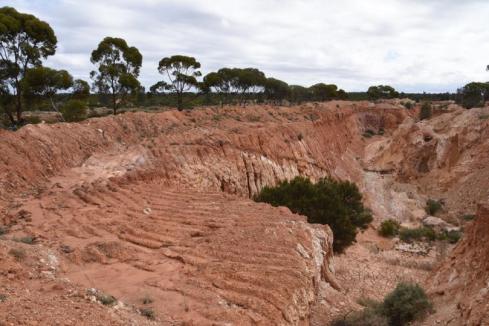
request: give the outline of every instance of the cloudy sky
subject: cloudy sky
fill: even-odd
[[[59,39],[57,54],[48,61],[47,65],[67,69],[78,78],[89,79],[89,73],[93,68],[89,59],[90,54],[104,36],[123,37],[132,46],[139,48],[144,58],[141,80],[148,87],[159,79],[156,67],[162,57],[178,54],[195,56],[202,64],[204,73],[223,67],[257,67],[267,74],[294,84],[309,85],[319,82],[334,83],[350,91],[361,91],[373,84],[390,84],[402,91],[452,91],[469,81],[489,81],[489,73],[484,70],[489,61],[489,1],[480,0],[228,0],[0,0],[0,5],[14,6],[19,11],[31,13],[50,23]]]

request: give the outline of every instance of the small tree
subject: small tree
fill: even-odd
[[[399,97],[399,93],[392,87],[387,85],[379,85],[377,86],[372,86],[367,90],[367,94],[370,100],[386,99],[390,99]]]
[[[362,205],[362,196],[355,184],[345,181],[338,181],[328,178],[322,179],[314,185],[309,179],[301,177],[297,177],[291,181],[286,181],[282,182],[275,187],[264,187],[259,194],[254,197],[255,201],[268,203],[274,206],[286,206],[293,212],[307,216],[309,223],[328,224],[333,231],[334,237],[333,247],[336,252],[341,252],[355,241],[358,228],[365,229],[372,220],[371,213]]]
[[[91,72],[91,77],[94,81],[94,89],[100,93],[109,95],[111,98],[113,113],[116,114],[119,103],[125,101],[127,96],[133,94],[139,89],[140,85],[138,79],[142,62],[142,56],[137,48],[128,46],[127,42],[121,38],[106,37],[91,54],[91,61],[98,69]]]
[[[67,90],[73,86],[73,77],[65,70],[57,70],[46,67],[39,66],[29,69],[28,69],[22,82],[26,94],[37,96],[46,97],[51,103],[52,107],[55,111],[59,112],[54,100],[54,96],[61,90]]]
[[[467,84],[462,88],[458,90],[459,103],[461,103],[465,108],[470,109],[476,107],[482,107],[485,101],[489,100],[489,83],[472,82]]]
[[[22,81],[28,69],[37,66],[41,65],[42,61],[48,57],[55,54],[57,41],[55,34],[49,24],[32,15],[21,13],[10,7],[2,7],[0,10],[0,68],[2,80],[2,85],[9,95],[15,98],[16,120],[10,110],[6,111],[12,124],[22,121],[22,110],[23,88]]]
[[[193,57],[178,55],[170,57],[166,57],[160,60],[158,70],[167,80],[159,82],[152,87],[153,90],[158,91],[162,91],[167,90],[176,94],[177,98],[177,106],[178,110],[183,110],[183,98],[184,94],[194,88],[198,87],[198,83],[197,78],[201,76],[201,72],[197,69],[201,69],[201,64]]]
[[[82,100],[85,101],[89,98],[90,94],[90,88],[89,84],[85,81],[81,79],[78,79],[74,81],[73,86],[73,90],[72,94],[74,99]]]
[[[425,102],[422,106],[420,111],[420,115],[419,116],[420,120],[424,120],[429,119],[432,117],[432,107],[430,103],[429,102]]]

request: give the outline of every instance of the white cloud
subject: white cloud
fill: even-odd
[[[175,54],[193,55],[201,61],[205,73],[226,66],[257,67],[270,75],[292,83],[308,85],[318,82],[335,83],[348,90],[364,90],[371,84],[386,83],[405,91],[453,91],[468,81],[489,79],[484,67],[489,63],[489,33],[487,26],[489,3],[481,0],[456,1],[452,0],[254,0],[227,1],[223,0],[84,0],[3,0],[2,4],[16,7],[20,11],[33,13],[51,24],[58,36],[59,46],[57,53],[47,64],[70,70],[76,77],[87,79],[92,66],[89,59],[90,53],[102,38],[109,35],[125,38],[129,44],[138,47],[144,56],[141,80],[147,87],[158,80],[157,63],[162,57]]]

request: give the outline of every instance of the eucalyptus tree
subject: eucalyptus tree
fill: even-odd
[[[220,94],[223,98],[223,102],[228,103],[232,95],[237,93],[238,78],[237,69],[225,68],[221,68],[216,72],[212,72],[208,74],[204,77],[203,83],[203,87],[205,90],[214,92]]]
[[[291,85],[289,88],[289,97],[290,101],[299,104],[310,99],[311,95],[311,91],[307,88],[299,85]]]
[[[328,101],[337,98],[338,94],[338,87],[333,84],[329,84],[319,83],[310,87],[311,92],[314,99],[314,100],[321,101]]]
[[[111,98],[113,113],[117,114],[117,109],[120,103],[125,101],[128,95],[134,94],[139,90],[140,84],[138,80],[139,75],[142,64],[142,55],[136,47],[130,47],[123,38],[106,37],[100,42],[98,46],[91,54],[91,61],[98,69],[91,72],[91,77],[94,82],[93,86],[94,90],[100,93],[109,95]]]
[[[266,81],[266,77],[264,73],[259,70],[255,68],[246,68],[242,69],[235,69],[237,76],[236,83],[236,87],[241,98],[241,101],[244,105],[246,98],[247,94],[252,94],[256,95],[264,91]]]
[[[40,66],[47,57],[54,55],[56,51],[57,41],[56,35],[49,24],[32,15],[19,12],[13,8],[9,7],[1,7],[0,12],[0,74],[4,91],[14,98],[17,122],[22,122],[22,106],[23,90],[22,81],[28,69],[36,66]],[[8,114],[13,125],[16,121],[13,115],[10,111]]]
[[[165,80],[159,82],[152,86],[151,90],[155,92],[161,92],[168,91],[177,95],[177,106],[178,110],[183,110],[183,97],[186,92],[188,92],[194,88],[198,88],[199,84],[197,78],[201,76],[200,67],[201,69],[201,64],[194,57],[179,55],[175,55],[170,57],[166,57],[160,60],[158,68],[158,71],[164,76]]]
[[[42,66],[38,66],[30,69],[28,69],[22,82],[23,88],[26,94],[29,95],[44,97],[50,100],[53,109],[58,112],[59,111],[55,103],[54,96],[60,91],[70,89],[73,85],[73,77],[65,70],[57,70]]]
[[[480,107],[484,106],[484,103],[489,100],[489,83],[473,82],[466,84],[463,88],[458,89],[457,94],[458,92],[459,101],[465,108],[470,109],[476,107]]]
[[[392,87],[388,85],[380,85],[376,86],[372,86],[367,90],[367,94],[369,98],[369,99],[373,100],[384,99],[390,99],[395,98],[399,96],[399,93]]]
[[[74,99],[82,100],[86,100],[89,98],[90,94],[90,85],[85,80],[79,79],[77,79],[73,82],[72,93]]]
[[[289,86],[286,82],[273,78],[268,78],[265,83],[265,85],[264,92],[267,99],[272,101],[279,102],[285,99],[289,96],[290,91]]]

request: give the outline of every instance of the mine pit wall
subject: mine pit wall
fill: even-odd
[[[222,110],[203,109],[188,113],[173,111],[155,114],[131,113],[118,116],[94,119],[75,124],[37,125],[28,126],[17,132],[0,131],[1,142],[0,147],[0,197],[6,201],[23,192],[30,191],[33,195],[41,190],[50,178],[72,168],[80,167],[96,154],[103,160],[105,154],[115,153],[122,155],[127,152],[133,153],[143,147],[140,155],[145,155],[146,163],[120,177],[113,178],[112,182],[123,184],[143,181],[164,183],[180,189],[215,190],[250,198],[264,187],[300,175],[307,176],[313,180],[328,176],[351,180],[361,184],[364,177],[360,162],[365,144],[362,135],[366,130],[392,132],[406,117],[405,110],[393,109],[373,109],[362,107],[351,107],[337,108],[330,105],[317,105],[296,108],[271,108],[267,107],[233,108]],[[314,262],[312,272],[314,287],[308,287],[305,298],[298,296],[290,307],[286,308],[287,324],[296,325],[309,316],[311,304],[316,300],[319,281],[327,281],[333,288],[340,289],[333,275],[332,258],[332,234],[328,228],[304,224],[310,234],[312,253],[302,253]],[[254,115],[253,121],[239,121],[245,115]],[[216,115],[225,117],[216,121]],[[304,252],[301,248],[296,248],[299,253]]]
[[[481,118],[489,112],[489,108],[483,108],[468,110],[457,108],[426,121],[418,122],[413,119],[406,119],[392,135],[385,144],[384,148],[372,162],[378,169],[395,171],[397,181],[418,187],[419,192],[434,198],[442,198],[446,200],[446,211],[450,212],[450,219],[455,222],[462,214],[474,214],[478,203],[485,200],[489,194],[488,180],[489,176],[489,120]]]
[[[406,117],[406,110],[366,108],[366,102],[339,108],[329,104],[288,108],[255,107],[222,109],[218,111],[211,109],[203,109],[185,113],[174,111],[153,114],[141,113],[129,113],[113,117],[91,119],[82,123],[45,125],[29,125],[16,132],[0,131],[0,198],[7,199],[19,192],[42,186],[45,181],[66,169],[80,166],[95,153],[123,152],[137,145],[142,145],[150,151],[149,163],[136,174],[140,177],[161,178],[174,185],[202,189],[222,190],[229,193],[251,197],[264,186],[300,175],[307,176],[314,180],[329,175],[335,177],[361,182],[361,171],[358,160],[363,154],[364,141],[360,137],[365,130],[394,130]],[[252,121],[243,121],[247,115],[254,117]],[[218,121],[214,118],[218,115],[224,119]]]
[[[478,205],[476,220],[465,230],[465,235],[447,259],[437,269],[427,282],[429,291],[435,301],[437,312],[425,324],[431,326],[430,322],[439,320],[450,325],[489,325],[489,202]]]
[[[190,112],[169,111],[162,113],[132,113],[88,120],[81,123],[68,123],[29,125],[16,132],[0,130],[0,211],[7,207],[10,200],[20,195],[36,195],[43,191],[50,179],[71,169],[88,165],[95,161],[103,162],[107,155],[119,156],[118,161],[124,161],[124,156],[136,157],[140,155],[144,164],[129,170],[116,179],[157,180],[179,188],[191,188],[199,190],[218,190],[250,198],[266,185],[273,185],[280,181],[302,175],[315,180],[325,176],[329,176],[356,181],[362,188],[364,172],[360,163],[365,143],[361,136],[366,130],[392,132],[405,120],[409,112],[394,107],[378,109],[365,102],[333,102],[320,104],[316,103],[290,108],[262,106],[241,108],[235,107],[220,109],[201,109]]]

